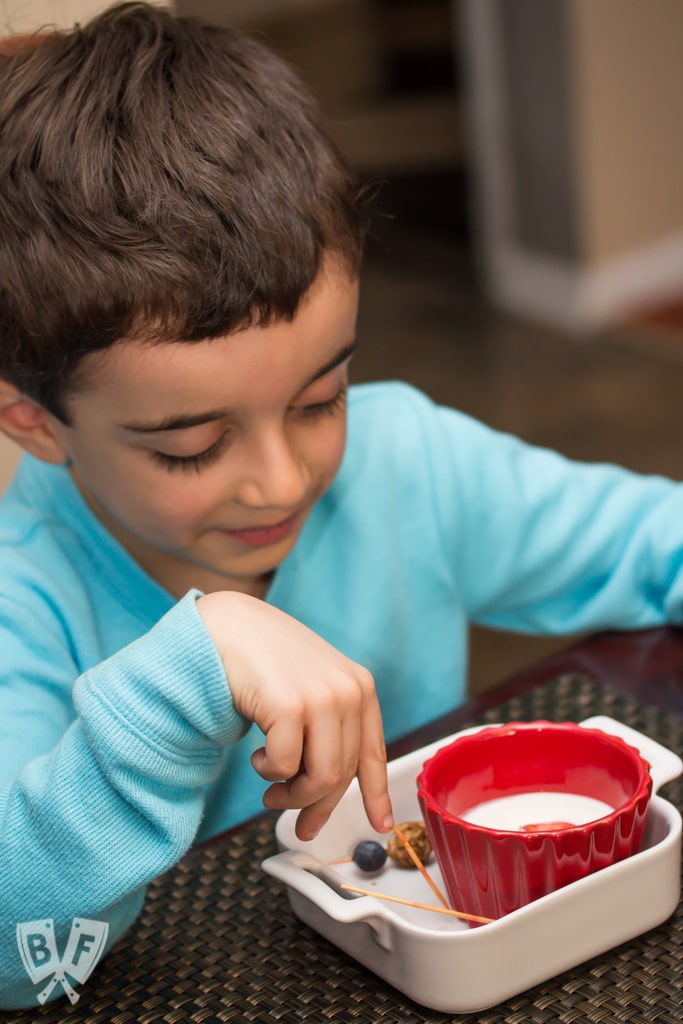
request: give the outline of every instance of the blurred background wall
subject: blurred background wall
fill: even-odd
[[[300,68],[327,110],[340,145],[360,170],[393,174],[415,169],[462,165],[476,186],[477,216],[472,225],[487,293],[499,306],[582,332],[615,321],[635,309],[678,293],[683,285],[683,192],[679,180],[683,154],[683,62],[678,57],[683,38],[683,4],[676,0],[424,0],[177,0],[177,9],[255,28]]]
[[[4,35],[22,32],[31,32],[50,25],[60,28],[68,28],[77,22],[84,22],[111,5],[101,0],[0,0],[0,26]],[[161,0],[149,0],[155,2],[162,6]]]
[[[677,0],[553,0],[463,0],[461,7],[466,56],[470,72],[468,96],[473,128],[472,164],[476,169],[481,198],[478,231],[489,294],[499,305],[583,331],[624,318],[635,309],[679,295],[683,284],[683,189],[679,186],[683,155],[683,62],[678,58],[683,37],[683,5]]]

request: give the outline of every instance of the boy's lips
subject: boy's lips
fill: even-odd
[[[248,546],[256,547],[268,545],[275,543],[287,536],[292,530],[298,518],[298,512],[285,519],[271,525],[252,528],[220,531]]]

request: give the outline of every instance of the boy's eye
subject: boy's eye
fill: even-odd
[[[347,396],[347,387],[345,383],[331,399],[321,402],[299,406],[296,411],[304,418],[326,415],[331,415],[345,408]]]
[[[224,433],[211,445],[203,451],[192,455],[172,455],[158,451],[151,451],[152,458],[166,469],[170,471],[180,469],[198,472],[215,461],[222,453],[228,441],[228,433]]]
[[[199,472],[217,460],[223,452],[229,442],[229,431],[222,435],[211,445],[201,452],[191,455],[173,455],[159,451],[151,451],[152,459],[169,471],[180,470]],[[332,398],[324,401],[295,407],[295,413],[305,419],[320,417],[326,415],[332,415],[346,407],[347,387],[345,383]]]

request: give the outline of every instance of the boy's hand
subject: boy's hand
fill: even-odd
[[[392,811],[387,785],[386,756],[380,712],[372,676],[365,668],[350,660],[303,624],[261,600],[236,592],[218,592],[201,597],[196,604],[223,661],[236,709],[247,719],[256,723],[265,735],[265,746],[252,755],[252,766],[265,779],[273,783],[264,794],[265,806],[275,809],[302,808],[295,830],[300,839],[314,839],[356,774],[369,820],[374,829],[384,833],[392,827]]]

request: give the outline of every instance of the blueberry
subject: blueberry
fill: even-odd
[[[375,872],[380,870],[384,865],[387,857],[387,853],[384,847],[377,842],[368,840],[359,842],[355,848],[352,859],[355,864],[364,872]]]

